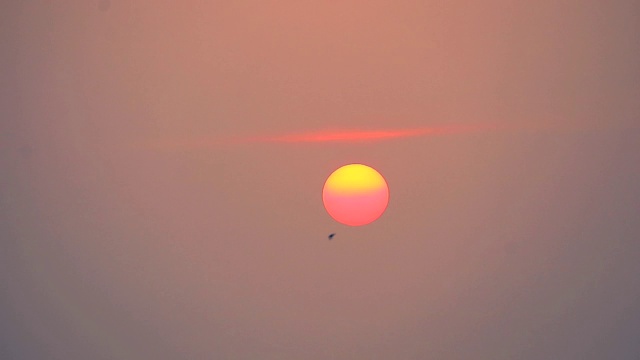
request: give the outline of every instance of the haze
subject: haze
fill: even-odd
[[[0,359],[640,359],[640,224],[637,213],[640,208],[640,3],[636,1],[284,1],[2,1],[0,10]],[[323,210],[321,185],[332,171],[347,163],[365,163],[382,172],[390,186],[390,203],[384,215],[371,225],[354,228],[338,224]],[[198,139],[291,139],[290,134],[325,134],[335,131],[402,133],[419,129],[502,123],[508,130],[372,138],[354,142],[246,141],[196,147]],[[148,146],[160,142],[181,146]]]

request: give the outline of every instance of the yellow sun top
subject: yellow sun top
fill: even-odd
[[[382,176],[374,169],[368,166],[360,164],[350,164],[342,167],[333,172],[326,181],[324,189],[328,191],[345,194],[365,193],[386,188],[386,182]]]

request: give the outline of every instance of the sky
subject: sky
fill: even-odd
[[[640,355],[640,69],[640,1],[444,1],[117,1],[37,1],[0,1],[0,359],[638,359]],[[322,185],[332,171],[348,163],[364,163],[377,169],[389,183],[390,199],[385,214],[369,225],[353,228],[334,221],[322,206]]]

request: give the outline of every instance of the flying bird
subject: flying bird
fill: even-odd
[[[335,235],[335,233],[332,233],[328,235],[328,239],[331,240],[332,240]]]

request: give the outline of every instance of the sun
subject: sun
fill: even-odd
[[[352,226],[359,226],[371,223],[380,217],[386,209],[389,201],[389,191],[387,183],[380,173],[371,167],[361,164],[350,164],[341,167],[334,171],[327,179],[324,185],[322,193],[324,206],[331,217],[341,223]]]

